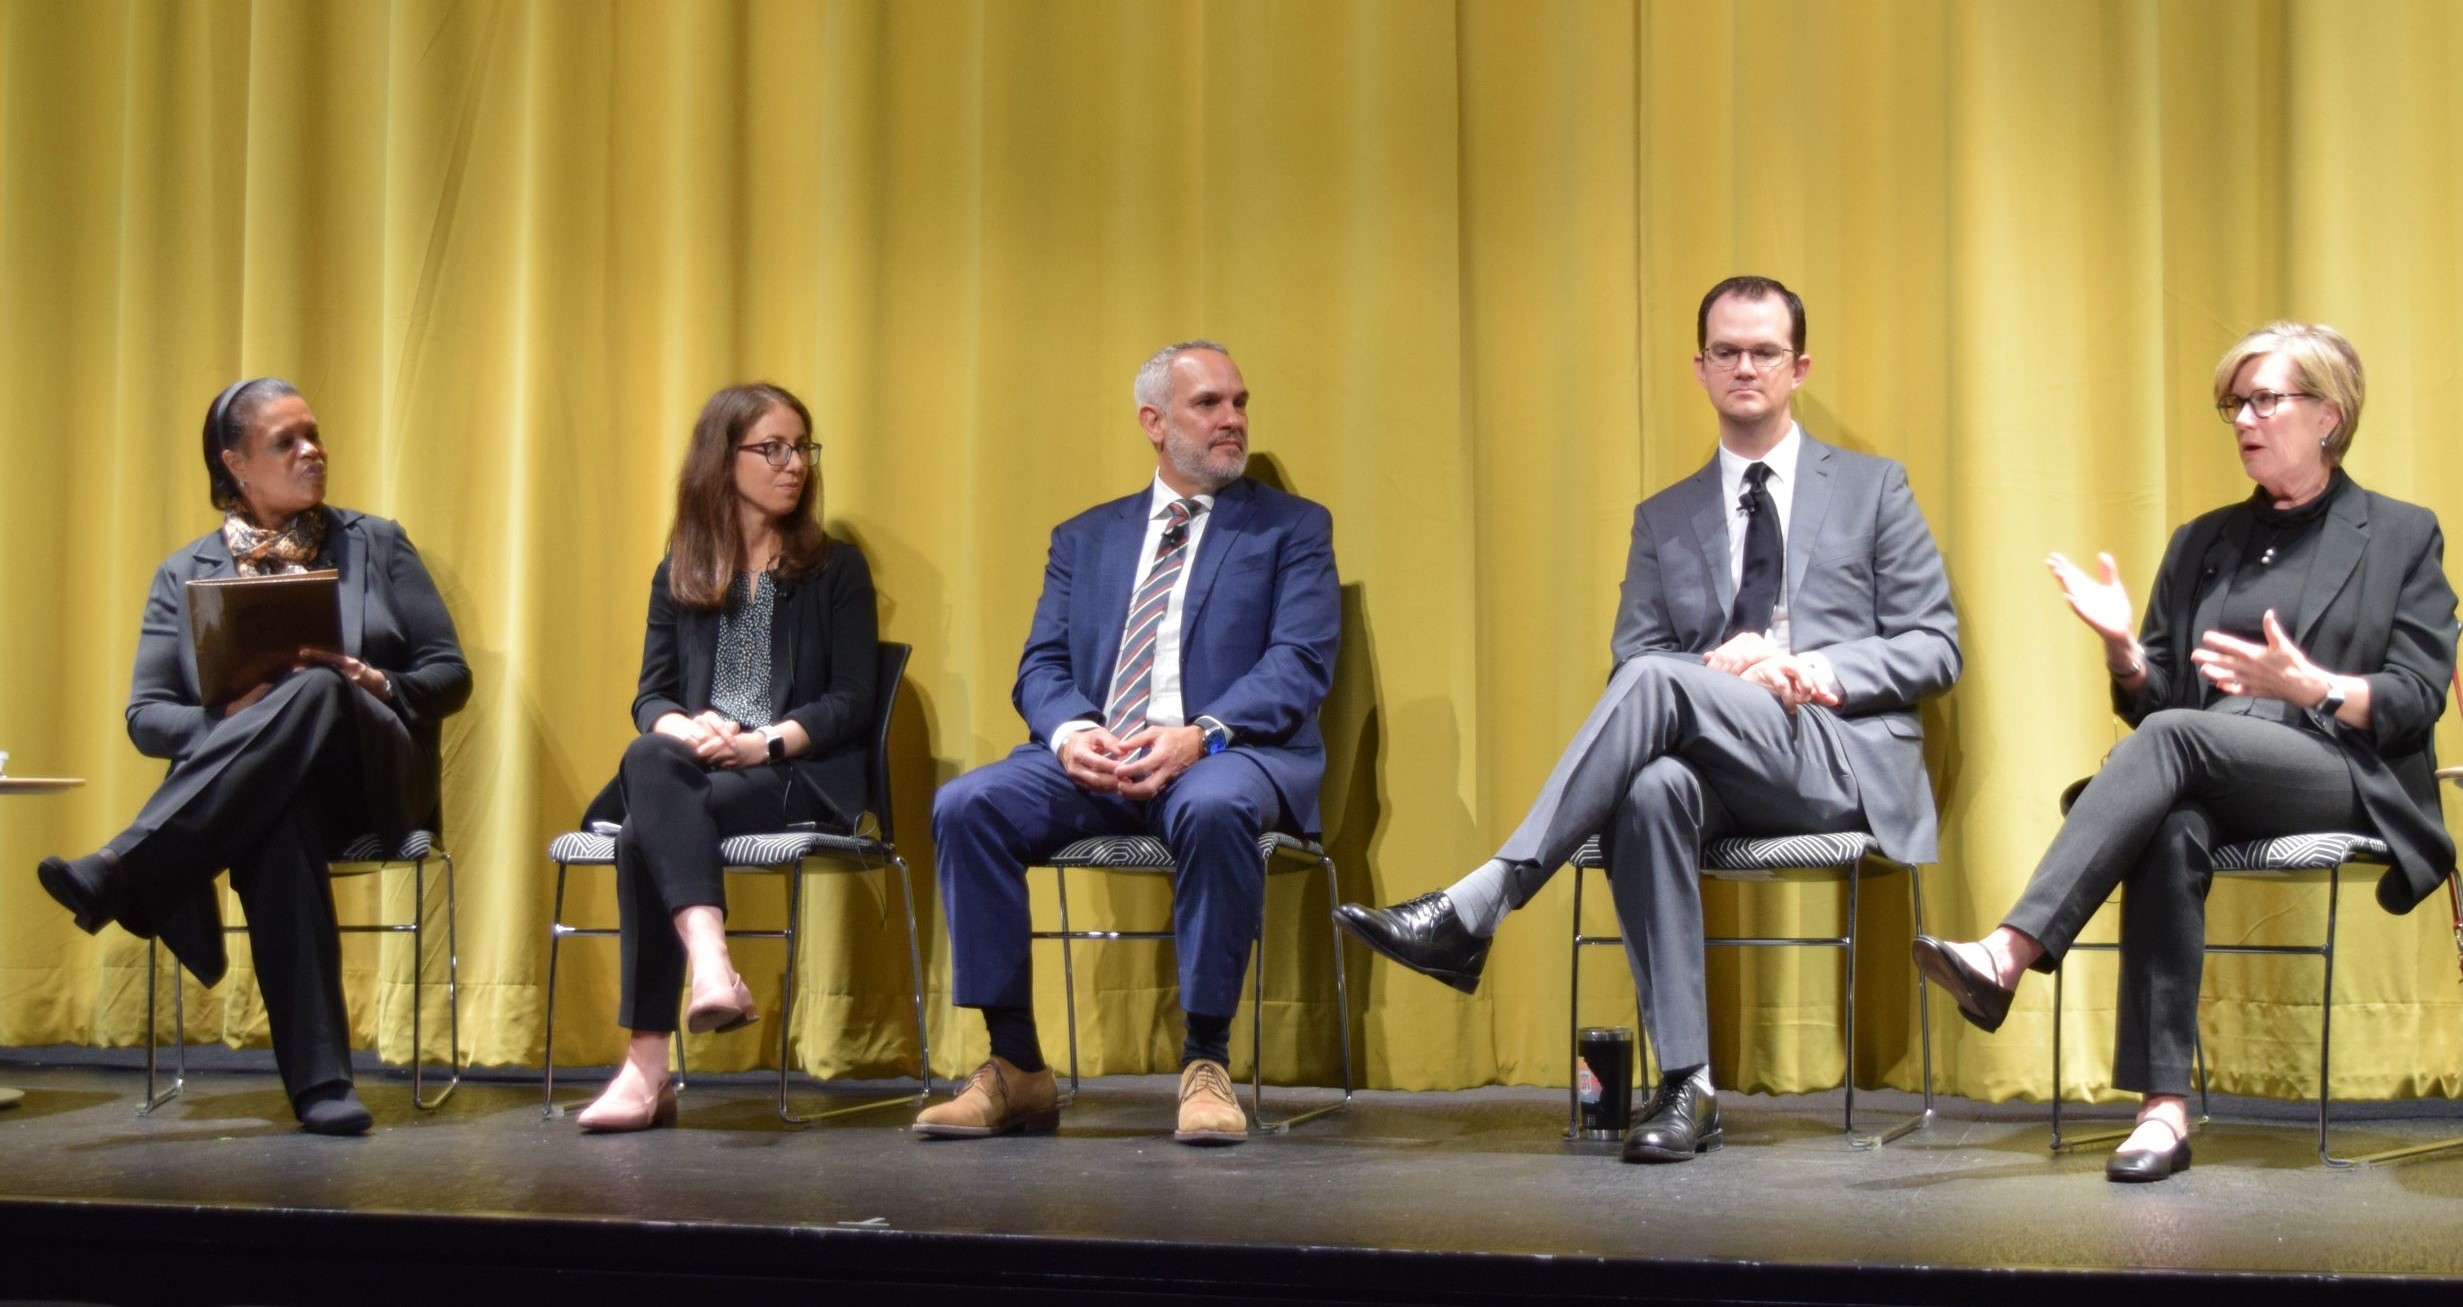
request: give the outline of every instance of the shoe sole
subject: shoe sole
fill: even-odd
[[[1718,1151],[1723,1145],[1723,1130],[1715,1130],[1698,1139],[1693,1151],[1686,1152],[1650,1147],[1627,1149],[1622,1156],[1622,1160],[1631,1163],[1662,1163],[1688,1161],[1701,1154]]]
[[[106,921],[88,899],[83,887],[70,874],[67,866],[55,859],[46,859],[38,866],[38,878],[45,891],[61,905],[71,911],[77,928],[90,935],[98,933]]]
[[[1913,961],[1926,978],[1942,988],[1952,997],[1962,1017],[1972,1025],[1987,1033],[1995,1033],[2007,1019],[2007,1001],[1999,1014],[1990,1013],[1984,1008],[1976,989],[1979,979],[1969,974],[1944,948],[1927,946],[1925,941],[1919,940],[1910,944]]]
[[[688,1015],[686,1025],[688,1032],[698,1034],[724,1033],[740,1029],[755,1023],[760,1019],[757,1011],[741,1011],[733,1009],[712,1009]]]
[[[1176,1143],[1197,1146],[1226,1146],[1242,1144],[1248,1141],[1250,1135],[1244,1130],[1239,1132],[1221,1131],[1176,1131],[1173,1137]]]
[[[1379,955],[1422,975],[1435,979],[1465,994],[1475,993],[1480,982],[1480,976],[1425,966],[1395,951],[1384,941],[1369,933],[1349,917],[1337,912],[1334,920],[1347,934]]]
[[[1041,1134],[1056,1131],[1060,1118],[1060,1110],[1056,1107],[1047,1111],[1027,1115],[1010,1121],[988,1126],[975,1126],[917,1121],[911,1128],[918,1137],[974,1139],[994,1137],[1007,1134]]]

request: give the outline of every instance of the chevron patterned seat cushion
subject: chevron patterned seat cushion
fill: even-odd
[[[2385,863],[2390,860],[2389,846],[2375,837],[2354,833],[2328,832],[2277,837],[2223,846],[2214,851],[2215,871],[2222,873],[2262,875],[2331,869],[2348,862]]]
[[[875,839],[808,830],[735,836],[720,842],[721,863],[732,869],[771,869],[824,853],[858,857],[887,857],[890,849]],[[617,828],[609,823],[597,823],[593,830],[564,833],[551,842],[548,852],[549,860],[566,865],[612,865],[614,858],[614,835]]]
[[[1073,842],[1040,863],[1057,868],[1099,868],[1122,871],[1167,872],[1175,865],[1167,847],[1157,838],[1139,835],[1098,837]],[[1270,859],[1278,850],[1311,859],[1323,856],[1322,847],[1316,842],[1277,832],[1268,832],[1257,839],[1261,859]]]
[[[1778,872],[1794,869],[1834,868],[1855,865],[1876,849],[1874,838],[1865,832],[1849,832],[1721,839],[1705,846],[1702,874],[1720,879],[1753,880],[1779,879]],[[1579,868],[1605,868],[1600,836],[1593,836],[1574,854],[1573,865]]]
[[[429,856],[436,846],[436,839],[431,831],[415,830],[406,835],[389,853],[378,835],[370,833],[351,841],[332,861],[358,863],[414,862]]]

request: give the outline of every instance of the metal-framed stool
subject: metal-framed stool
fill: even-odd
[[[1860,882],[1868,876],[1906,872],[1917,934],[1925,933],[1920,869],[1882,857],[1872,836],[1863,832],[1736,838],[1712,841],[1704,847],[1700,871],[1705,878],[1736,882],[1777,883],[1846,882],[1843,933],[1835,936],[1705,936],[1705,945],[1727,947],[1796,947],[1833,948],[1843,950],[1842,1020],[1845,1054],[1843,1130],[1854,1148],[1876,1148],[1929,1124],[1934,1116],[1929,990],[1920,971],[1916,975],[1923,1084],[1923,1111],[1876,1133],[1857,1135],[1854,1120],[1855,1083],[1854,1064],[1855,1001],[1854,984]],[[1582,902],[1586,871],[1608,869],[1598,836],[1591,837],[1576,853],[1570,863],[1575,870],[1568,1025],[1568,1049],[1578,1045],[1581,958],[1585,947],[1624,944],[1622,935],[1589,935],[1583,931]],[[1569,1086],[1568,1138],[1574,1137],[1580,1122],[1579,1086]]]
[[[1070,869],[1168,876],[1177,869],[1168,847],[1150,836],[1108,836],[1076,841],[1036,864],[1054,869],[1060,922],[1058,930],[1029,932],[1032,940],[1058,940],[1062,946],[1068,1034],[1070,1099],[1079,1087],[1073,941],[1118,940],[1173,941],[1171,931],[1073,930],[1065,887]],[[1262,1095],[1262,1008],[1267,935],[1261,895],[1260,926],[1251,961],[1252,1079],[1248,1112],[1258,1131],[1276,1133],[1351,1105],[1354,1091],[1347,991],[1340,927],[1331,925],[1343,1094],[1340,1099],[1276,1120],[1264,1114]],[[1319,842],[1273,831],[1259,837],[1258,848],[1270,886],[1277,873],[1322,871],[1330,903],[1336,895],[1335,866]]]
[[[413,877],[413,903],[410,920],[338,924],[341,934],[409,934],[414,955],[411,1061],[409,1068],[415,1106],[424,1111],[437,1109],[459,1085],[463,1070],[458,1020],[458,967],[457,910],[453,859],[434,832],[415,829],[389,851],[376,834],[363,835],[348,845],[328,863],[328,876],[337,879],[379,874],[388,867],[409,866]],[[427,957],[424,946],[428,863],[432,858],[442,864],[445,897],[446,985],[449,1018],[448,1081],[431,1099],[424,1091],[423,1019]],[[148,1115],[180,1095],[185,1085],[184,983],[174,962],[172,982],[174,1068],[168,1088],[160,1088],[158,1001],[161,945],[158,939],[148,940],[146,1093],[137,1115]],[[245,924],[225,927],[227,934],[247,933]]]
[[[796,1125],[892,1106],[920,1104],[929,1098],[933,1084],[923,1006],[924,987],[909,866],[896,849],[888,769],[888,738],[894,704],[912,646],[884,641],[878,647],[872,748],[868,758],[867,805],[872,833],[841,834],[802,829],[731,837],[719,842],[722,869],[731,873],[765,873],[787,876],[788,899],[783,926],[767,930],[730,927],[725,932],[730,939],[775,939],[784,942],[786,957],[778,1024],[778,1065],[775,1110],[781,1122]],[[812,1113],[797,1113],[790,1105],[792,1011],[799,954],[800,906],[805,875],[825,871],[864,872],[884,868],[897,872],[909,953],[912,1007],[918,1042],[919,1092],[875,1099]],[[621,932],[615,926],[577,926],[566,921],[565,896],[570,871],[576,867],[614,867],[616,825],[597,822],[591,830],[564,833],[551,842],[547,855],[557,866],[554,907],[549,930],[550,960],[543,1051],[542,1116],[553,1117],[555,1004],[561,944],[568,937],[615,937]],[[679,1087],[684,1079],[684,1039],[675,1040]]]

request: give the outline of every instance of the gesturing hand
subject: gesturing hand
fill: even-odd
[[[2290,639],[2271,608],[2263,617],[2264,644],[2253,643],[2216,631],[2206,632],[2201,646],[2189,655],[2200,671],[2226,695],[2281,700],[2306,708],[2322,700],[2333,683],[2330,675],[2315,665]]]
[[[2091,580],[2063,555],[2057,552],[2048,555],[2045,563],[2059,584],[2072,611],[2110,644],[2127,645],[2133,638],[2133,607],[2120,581],[2116,562],[2109,553],[2098,553],[2101,580]]]

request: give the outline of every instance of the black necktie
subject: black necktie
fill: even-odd
[[[1742,574],[1725,639],[1745,632],[1762,633],[1770,628],[1783,574],[1783,545],[1777,506],[1765,487],[1771,468],[1758,460],[1745,470],[1745,488],[1738,502],[1738,508],[1747,515]]]

